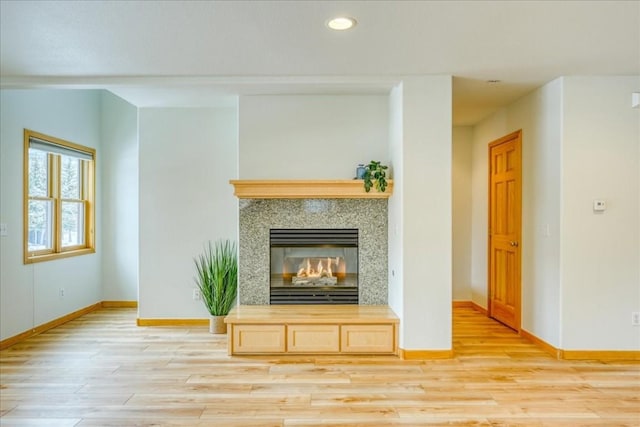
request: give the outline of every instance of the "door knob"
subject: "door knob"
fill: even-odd
[[[518,247],[519,245],[520,244],[516,241],[510,241],[510,246],[514,247]]]

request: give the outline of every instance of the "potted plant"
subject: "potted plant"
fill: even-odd
[[[209,241],[202,254],[194,258],[197,274],[195,281],[199,289],[202,300],[210,314],[210,332],[219,334],[226,333],[226,326],[224,319],[234,305],[237,296],[238,272],[237,252],[235,243],[227,239],[218,241],[214,244]]]
[[[381,164],[381,162],[372,160],[369,164],[365,166],[364,177],[364,187],[366,192],[369,192],[372,186],[380,192],[385,192],[387,186],[386,175],[386,171],[389,167]]]

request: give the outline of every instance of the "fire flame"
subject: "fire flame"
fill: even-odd
[[[302,263],[297,273],[297,277],[333,277],[332,265],[335,261],[331,258],[327,258],[324,264],[322,259],[319,259],[316,267],[312,269],[311,258],[306,258]],[[335,260],[337,266],[340,260],[337,256]]]

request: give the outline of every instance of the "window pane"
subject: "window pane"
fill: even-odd
[[[80,199],[80,160],[77,158],[62,155],[61,158],[61,197],[68,199]]]
[[[46,152],[29,148],[29,196],[37,196],[48,197],[48,156]]]
[[[84,204],[81,202],[66,202],[62,201],[62,247],[84,245]]]
[[[29,200],[29,218],[28,241],[28,251],[34,251],[52,249],[52,211],[53,201]]]

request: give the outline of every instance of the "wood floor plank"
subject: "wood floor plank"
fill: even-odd
[[[369,427],[400,426],[640,426],[640,364],[636,361],[558,361],[512,331],[469,308],[454,308],[454,357],[450,359],[406,361],[394,356],[354,356],[228,357],[226,336],[210,335],[206,327],[136,327],[136,309],[110,308],[95,311],[0,352],[0,426],[153,426],[298,427],[328,426]]]
[[[0,419],[0,426],[11,427],[73,427],[77,426],[81,419],[74,419],[58,418],[54,419],[50,418],[12,418],[10,419]]]
[[[151,426],[182,427],[198,427],[202,426],[207,427],[215,426],[234,427],[283,427],[283,422],[279,419],[263,419],[241,418],[220,418],[215,420],[215,425],[210,419],[196,420],[190,419],[158,418],[148,418],[141,420],[133,420],[129,418],[108,418],[104,419],[86,419],[77,424],[76,427],[147,427]]]
[[[360,419],[355,421],[347,419],[317,419],[311,420],[305,419],[287,420],[285,424],[286,427],[374,427],[402,426],[409,427],[430,427],[437,426],[480,427],[488,427],[492,425],[486,420],[477,421],[459,420],[447,420],[444,424],[442,420],[426,420],[417,418],[387,419],[379,420],[381,419]]]

